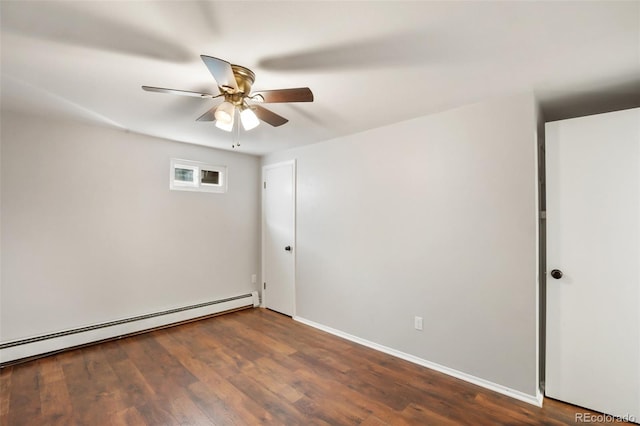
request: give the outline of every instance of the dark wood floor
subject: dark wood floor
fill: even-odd
[[[1,370],[0,425],[227,425],[283,424],[288,425],[458,425],[555,425],[574,424],[575,414],[586,410],[551,400],[539,408],[344,340],[293,321],[289,318],[264,309],[250,309],[154,332],[92,346],[5,368]]]

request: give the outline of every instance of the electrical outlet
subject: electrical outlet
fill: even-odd
[[[423,330],[423,318],[421,317],[415,316],[414,319],[414,326],[416,330]]]
[[[257,276],[256,274],[252,274],[251,277],[251,283],[253,284],[257,283]]]

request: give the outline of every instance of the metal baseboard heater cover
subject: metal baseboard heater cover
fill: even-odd
[[[222,312],[229,310],[250,306],[256,307],[260,304],[258,292],[254,292],[227,298],[151,313],[118,320],[112,321],[21,339],[5,342],[0,342],[0,364],[74,347],[111,338],[116,338],[127,334],[143,332],[151,329]]]

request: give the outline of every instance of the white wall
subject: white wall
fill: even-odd
[[[250,274],[259,272],[259,159],[255,157],[163,140],[106,128],[59,122],[3,112],[1,142],[2,261],[0,340],[6,341],[248,293],[255,289]],[[228,166],[228,194],[169,191],[169,159],[173,157]]]
[[[538,386],[536,359],[537,352],[536,109],[532,95],[521,95],[453,110],[321,143],[265,156],[263,165],[293,158],[298,160],[296,313],[300,317],[535,397]],[[424,317],[424,332],[413,329],[413,316]]]

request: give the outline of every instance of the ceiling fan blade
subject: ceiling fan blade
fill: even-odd
[[[254,111],[258,118],[275,127],[281,126],[289,121],[285,118],[265,108],[258,105],[254,105],[250,108]]]
[[[313,102],[314,98],[312,91],[307,87],[302,88],[297,88],[273,90],[257,91],[252,93],[253,100],[260,102],[269,103],[298,102]]]
[[[206,111],[206,112],[196,119],[196,121],[214,121],[216,120],[215,116],[215,112],[218,107],[218,105],[217,105]]]
[[[221,95],[214,95],[206,93],[197,92],[172,89],[163,88],[148,86],[142,86],[142,89],[146,91],[162,93],[178,95],[194,97],[203,98],[215,98]]]
[[[231,64],[223,60],[217,58],[204,55],[200,56],[219,86],[226,87],[236,90],[238,89],[237,83],[234,76]]]

